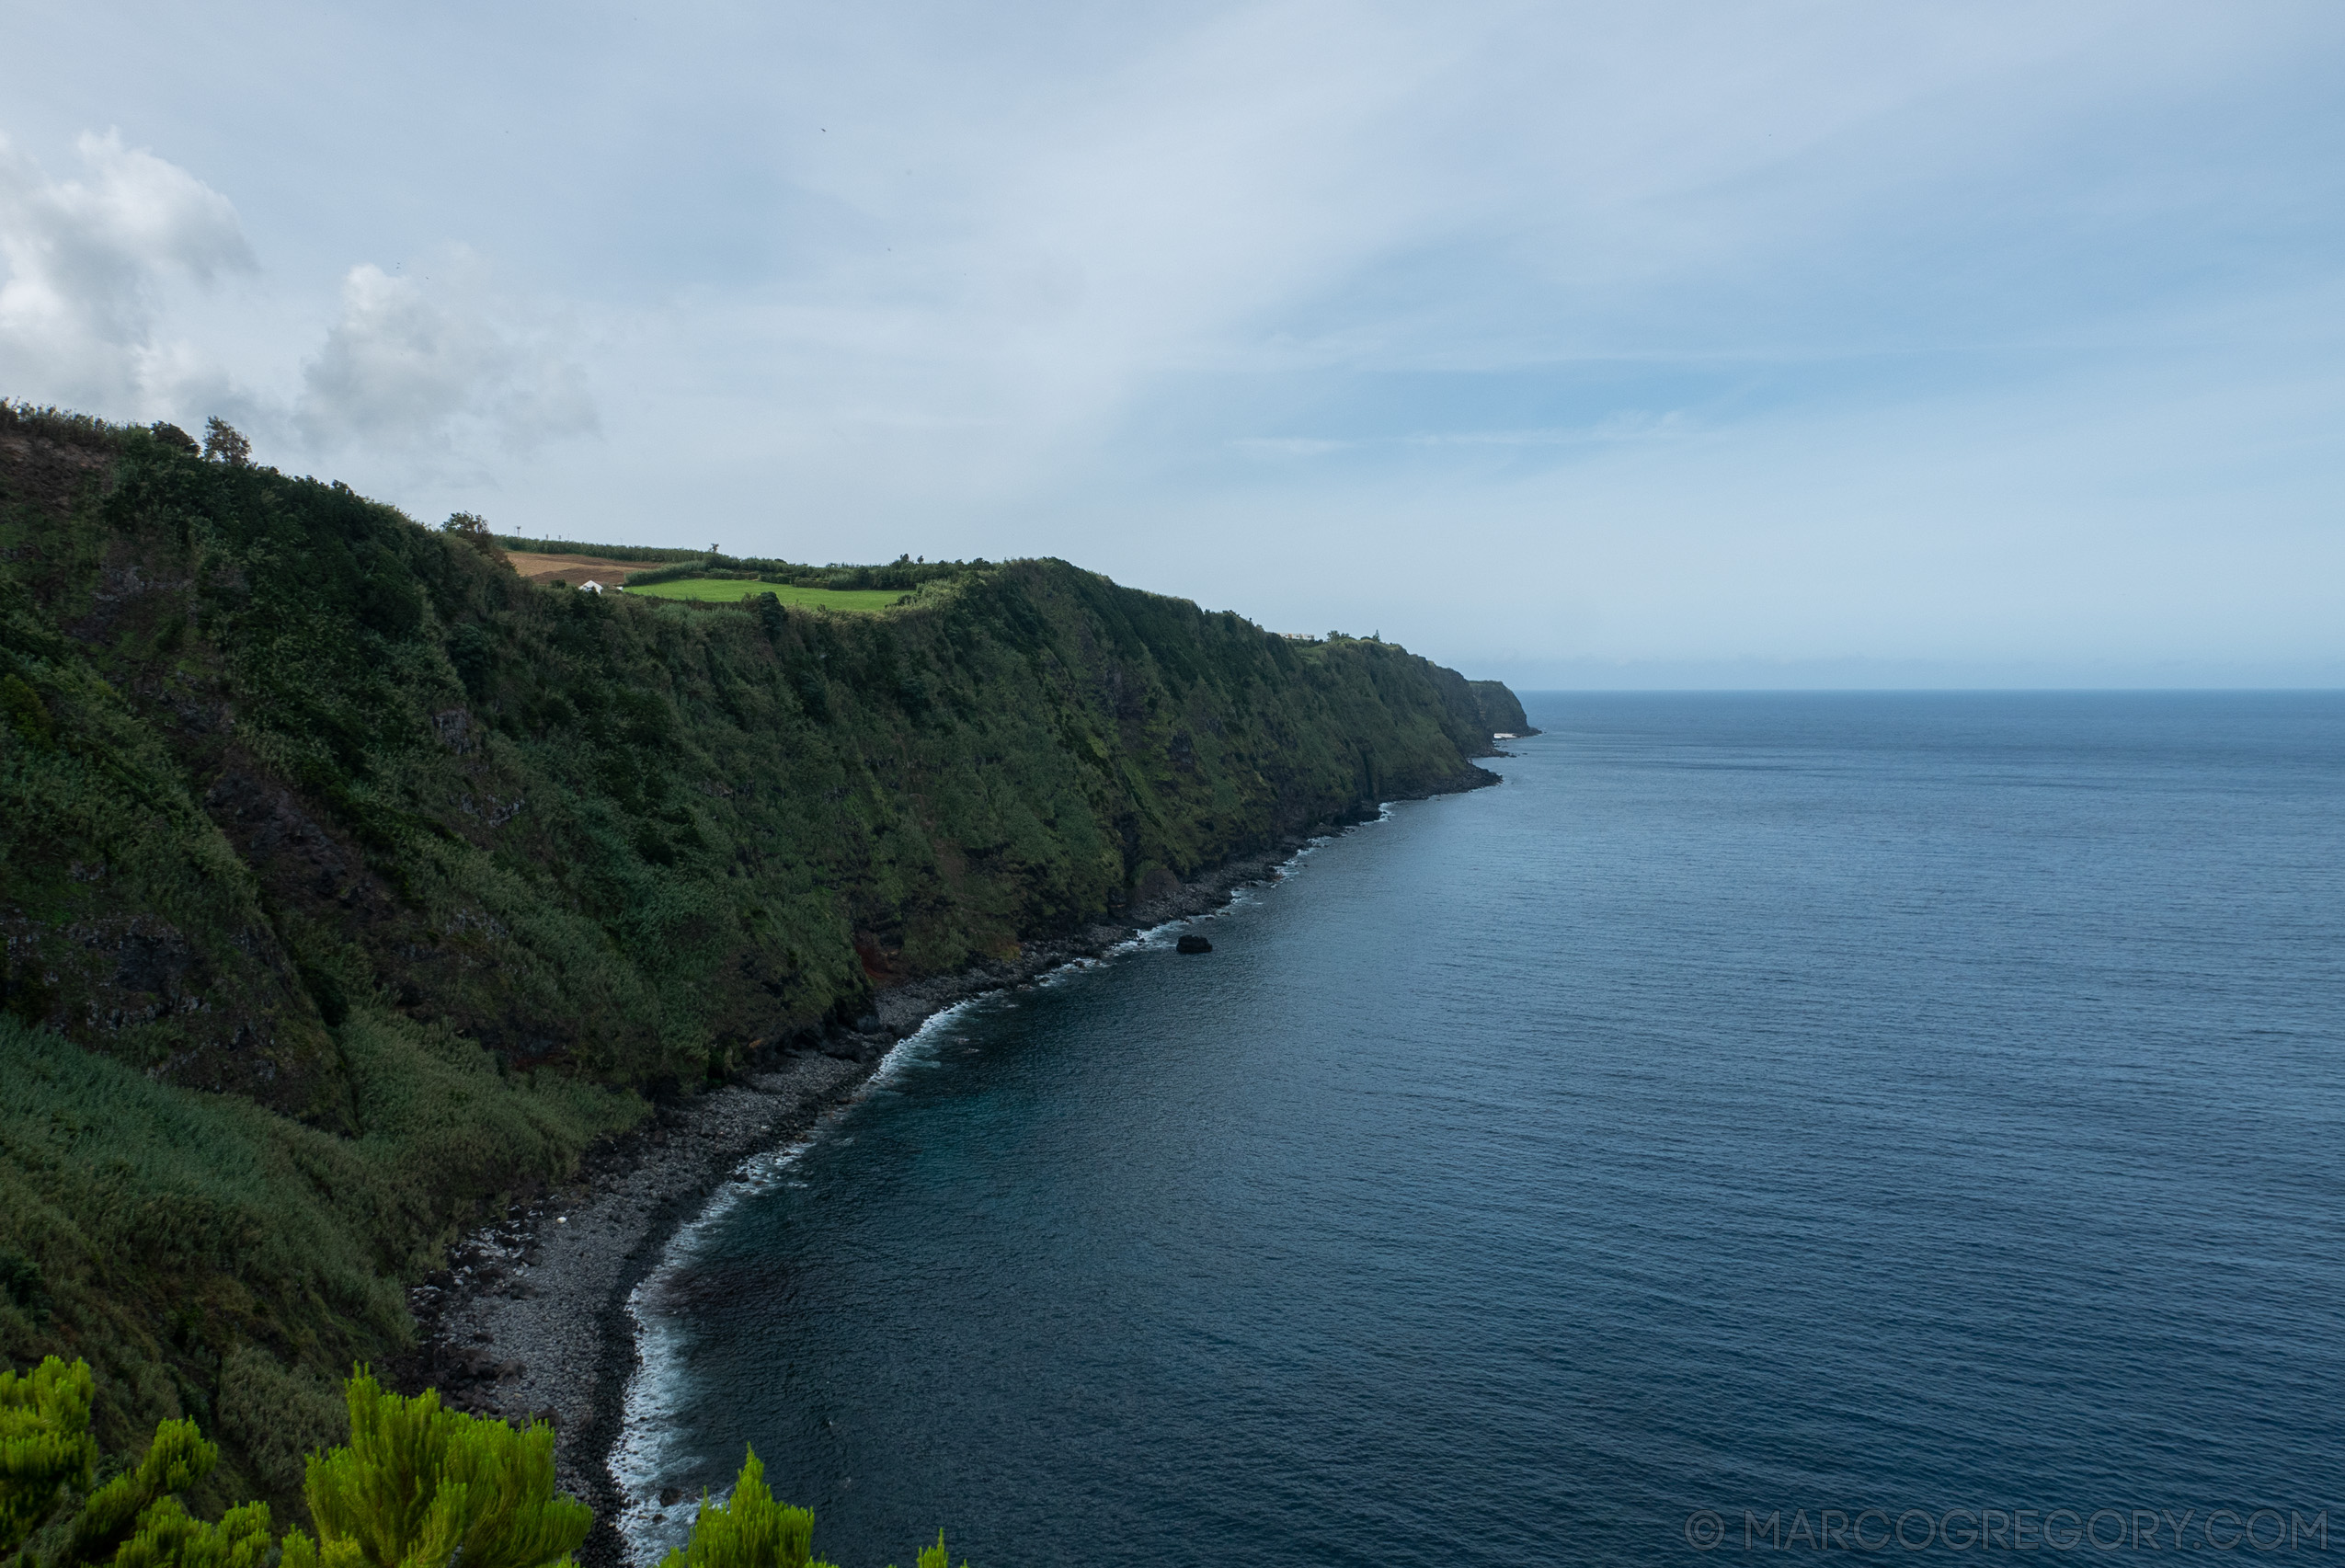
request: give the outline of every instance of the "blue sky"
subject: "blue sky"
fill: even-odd
[[[278,467],[342,478],[429,521],[463,507],[510,531],[834,559],[1052,554],[1285,629],[1378,631],[1464,669],[1533,685],[2345,683],[2345,7],[2324,4],[1646,3],[1632,5],[741,6],[50,6],[10,17],[0,91],[0,394],[130,418],[234,418]]]

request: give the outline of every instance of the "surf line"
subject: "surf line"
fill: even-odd
[[[620,1430],[603,1463],[619,1503],[615,1523],[625,1560],[635,1568],[651,1568],[689,1537],[698,1498],[661,1502],[664,1484],[678,1468],[678,1417],[684,1404],[683,1332],[658,1306],[666,1284],[694,1261],[714,1233],[741,1203],[776,1189],[798,1162],[878,1088],[885,1088],[922,1059],[967,1012],[1019,986],[960,999],[944,1006],[888,1048],[863,1082],[821,1113],[813,1127],[786,1143],[743,1159],[696,1214],[675,1230],[656,1263],[629,1293],[624,1308],[636,1355],[622,1397]],[[1301,870],[1305,860],[1348,830],[1390,822],[1395,803],[1383,802],[1375,817],[1330,832],[1310,835],[1260,879],[1234,886],[1219,907],[1171,918],[1138,932],[1094,956],[1075,956],[1023,984],[1048,987],[1127,954],[1166,944],[1175,929],[1222,917],[1253,901],[1256,889],[1274,888]],[[712,1502],[722,1503],[730,1488],[709,1493]]]

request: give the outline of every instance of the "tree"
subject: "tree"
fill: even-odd
[[[205,458],[223,463],[231,466],[245,466],[250,463],[251,441],[218,416],[208,418],[202,454]]]
[[[814,1517],[812,1511],[777,1503],[764,1482],[762,1463],[750,1448],[731,1495],[722,1505],[712,1505],[704,1492],[688,1545],[669,1551],[660,1568],[834,1568],[810,1557],[810,1541]]]
[[[787,623],[786,614],[776,595],[767,590],[755,596],[754,606],[762,630],[769,640],[778,645],[784,632]]]
[[[762,1463],[749,1448],[731,1495],[722,1505],[712,1505],[704,1492],[688,1545],[668,1552],[659,1568],[836,1568],[811,1554],[812,1511],[778,1503],[765,1483]],[[917,1568],[950,1568],[942,1530],[934,1544],[918,1552]]]
[[[74,1518],[65,1549],[55,1561],[86,1563],[105,1561],[143,1524],[151,1510],[166,1502],[177,1507],[171,1496],[207,1476],[217,1461],[217,1447],[202,1439],[194,1421],[173,1420],[161,1423],[141,1463],[91,1492]]]
[[[442,526],[442,532],[467,544],[491,561],[509,567],[510,562],[485,519],[475,513],[460,511],[452,514]]]
[[[203,1479],[217,1463],[217,1448],[202,1439],[193,1421],[164,1421],[140,1461],[84,1496],[44,1534],[50,1544],[39,1556],[51,1568],[112,1563],[115,1568],[261,1568],[271,1544],[269,1509],[258,1502],[232,1509],[216,1525],[189,1516],[176,1495]],[[88,1487],[98,1451],[88,1432],[94,1381],[86,1360],[67,1365],[52,1355],[29,1375],[0,1371],[0,1556],[15,1551],[47,1523],[71,1491]]]
[[[140,1515],[136,1533],[118,1550],[111,1568],[262,1568],[274,1544],[268,1504],[256,1502],[229,1509],[216,1524],[189,1516],[176,1496],[165,1496]]]
[[[66,1485],[86,1485],[98,1451],[88,1432],[94,1382],[86,1362],[65,1363],[52,1355],[30,1373],[0,1372],[0,1555],[13,1551],[54,1507]]]
[[[309,1455],[304,1494],[319,1532],[285,1535],[275,1568],[568,1568],[593,1519],[586,1505],[555,1491],[552,1428],[539,1422],[523,1428],[441,1409],[436,1391],[410,1399],[386,1393],[362,1366],[345,1385],[352,1434],[349,1446]],[[50,1357],[31,1373],[0,1372],[0,1563],[15,1557],[17,1568],[271,1568],[272,1529],[269,1506],[257,1501],[229,1508],[216,1523],[190,1516],[177,1495],[211,1473],[219,1453],[189,1420],[164,1421],[139,1462],[89,1491],[99,1455],[88,1431],[94,1384],[88,1363]],[[689,1544],[668,1554],[660,1568],[836,1568],[811,1555],[812,1511],[779,1503],[766,1485],[761,1463],[750,1449],[730,1496],[719,1506],[704,1497]],[[950,1568],[943,1534],[917,1554],[917,1568]]]
[[[26,741],[44,750],[55,744],[55,722],[36,691],[17,675],[0,676],[0,715],[5,715]]]
[[[543,1422],[518,1431],[502,1422],[443,1410],[435,1390],[408,1400],[386,1391],[361,1368],[346,1385],[351,1429],[350,1445],[309,1459],[304,1494],[319,1532],[316,1541],[296,1530],[286,1538],[282,1568],[441,1568],[460,1554],[464,1568],[547,1568],[566,1563],[591,1527],[592,1513],[583,1503],[555,1491],[554,1433]]]

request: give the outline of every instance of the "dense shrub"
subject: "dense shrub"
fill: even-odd
[[[69,1367],[52,1356],[27,1375],[0,1369],[0,1555],[13,1551],[51,1512],[70,1484],[86,1484],[98,1453],[88,1432],[93,1381],[86,1362]]]
[[[97,1448],[90,1435],[92,1377],[87,1362],[64,1363],[52,1356],[28,1376],[0,1371],[0,1553],[19,1551],[27,1568],[75,1568],[111,1562],[115,1568],[261,1568],[273,1547],[268,1505],[255,1502],[229,1509],[219,1521],[207,1523],[189,1515],[179,1496],[211,1473],[219,1454],[189,1420],[166,1421],[156,1428],[143,1453],[93,1486]]]
[[[594,1522],[587,1506],[555,1489],[552,1428],[541,1423],[516,1426],[443,1409],[433,1390],[409,1399],[387,1392],[360,1367],[345,1383],[348,1442],[307,1454],[303,1494],[317,1533],[295,1528],[275,1542],[269,1505],[258,1501],[229,1506],[212,1523],[190,1514],[181,1496],[212,1470],[219,1454],[187,1421],[162,1423],[141,1456],[93,1488],[99,1455],[89,1432],[92,1378],[88,1364],[49,1358],[28,1375],[0,1370],[0,1560],[23,1549],[26,1568],[566,1568]],[[661,1568],[835,1568],[810,1557],[814,1514],[774,1500],[752,1449],[726,1503],[703,1501],[688,1544],[669,1553]],[[918,1554],[919,1568],[948,1568],[943,1535]]]
[[[811,1545],[815,1516],[811,1510],[784,1505],[775,1499],[765,1482],[763,1467],[751,1448],[728,1498],[720,1505],[704,1494],[688,1544],[668,1552],[660,1568],[836,1568],[836,1564],[813,1557]],[[941,1529],[934,1544],[918,1551],[917,1568],[949,1568],[949,1559]]]
[[[375,1568],[463,1562],[473,1568],[543,1568],[566,1560],[592,1526],[592,1514],[582,1503],[555,1493],[552,1427],[537,1422],[519,1430],[502,1422],[443,1410],[434,1391],[411,1399],[386,1392],[362,1369],[348,1383],[349,1445],[309,1459],[304,1493],[322,1543],[355,1549],[359,1561]],[[314,1554],[303,1537],[302,1548],[287,1551],[289,1566]]]
[[[810,1558],[813,1512],[778,1503],[765,1484],[761,1464],[751,1448],[727,1501],[715,1505],[704,1494],[688,1544],[667,1553],[660,1568],[836,1568]]]
[[[246,1484],[282,1498],[298,1486],[300,1449],[336,1435],[335,1402],[314,1370],[406,1344],[408,1329],[399,1282],[429,1266],[461,1202],[562,1173],[593,1138],[634,1123],[641,1103],[551,1073],[535,1084],[500,1074],[480,1047],[369,1006],[346,1027],[362,1132],[351,1139],[307,1126],[242,1099],[177,1089],[44,1031],[0,1019],[0,1239],[56,1306],[50,1322],[16,1299],[0,1300],[0,1356],[23,1360],[50,1346],[84,1354],[108,1373],[104,1428],[118,1444],[157,1411],[204,1413],[237,1448]]]

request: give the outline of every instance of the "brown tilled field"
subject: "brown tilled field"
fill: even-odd
[[[619,586],[629,573],[648,570],[666,563],[657,562],[623,562],[588,556],[509,552],[512,567],[523,579],[534,582],[560,582],[575,587],[591,578],[608,588]]]

